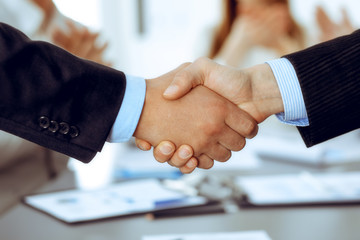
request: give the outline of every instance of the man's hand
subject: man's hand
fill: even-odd
[[[199,85],[203,85],[229,100],[247,112],[259,123],[263,121],[272,114],[278,113],[283,111],[283,107],[281,95],[275,78],[270,68],[266,63],[242,70],[235,68],[221,65],[214,62],[207,58],[200,58],[176,74],[173,81],[164,93],[164,98],[171,100],[178,99]]]
[[[267,64],[258,65],[247,69],[241,70],[234,68],[220,65],[206,58],[200,58],[192,64],[188,66],[176,74],[173,81],[164,93],[164,97],[171,100],[178,99],[199,85],[203,85],[223,96],[247,112],[259,123],[263,121],[272,114],[278,113],[283,111],[283,107],[281,95],[274,76],[270,68]],[[183,172],[191,172],[191,162],[195,161],[191,156],[186,158],[179,151],[189,146],[181,146],[177,151],[175,147],[171,142],[165,141],[154,148],[154,155],[157,160],[163,162],[168,161],[172,162],[174,161],[183,166]],[[149,150],[151,146],[144,141],[137,139],[137,143],[138,147],[145,150]],[[185,165],[189,162],[189,166]]]
[[[134,134],[136,138],[145,140],[152,145],[157,146],[161,141],[166,140],[171,141],[176,148],[187,143],[190,146],[179,148],[185,150],[190,154],[184,154],[191,158],[193,149],[194,156],[199,160],[198,167],[203,168],[211,168],[213,164],[213,160],[224,161],[228,160],[231,155],[231,150],[238,151],[244,147],[245,143],[245,138],[251,138],[257,134],[257,123],[245,112],[240,109],[234,104],[230,102],[216,93],[203,86],[198,87],[176,101],[166,100],[163,96],[164,91],[174,78],[176,74],[187,67],[182,65],[181,67],[167,74],[155,79],[147,80],[147,84],[146,97],[143,111],[137,128]],[[183,167],[183,163],[179,163],[174,160],[169,163],[177,167]]]

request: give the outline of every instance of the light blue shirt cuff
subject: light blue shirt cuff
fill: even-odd
[[[270,66],[275,77],[277,81],[282,98],[284,106],[284,113],[275,114],[279,120],[287,124],[298,126],[308,126],[309,124],[305,105],[300,85],[294,68],[288,59],[284,58],[273,60],[265,62]]]
[[[125,142],[130,140],[138,124],[143,107],[145,98],[146,88],[146,83],[144,78],[137,77],[126,75],[126,88],[122,104],[117,117],[110,133],[107,140],[109,142]]]

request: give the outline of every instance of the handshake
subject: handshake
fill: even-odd
[[[146,81],[147,85],[144,107],[137,127],[134,133],[137,146],[143,150],[150,150],[154,145],[154,155],[158,162],[165,162],[180,169],[184,173],[190,173],[197,167],[207,169],[211,168],[216,160],[225,163],[231,156],[231,151],[239,151],[244,148],[247,139],[253,138],[257,133],[259,124],[271,115],[284,111],[281,95],[275,78],[270,67],[266,63],[242,70],[218,64],[206,58],[201,58],[192,63],[186,63],[174,70],[158,78]]]

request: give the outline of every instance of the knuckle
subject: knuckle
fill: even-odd
[[[207,136],[215,136],[219,134],[223,131],[223,127],[219,125],[219,124],[214,121],[209,121],[205,123],[204,123],[202,127],[202,128],[204,132]]]
[[[156,160],[161,163],[163,163],[169,160],[171,158],[168,156],[164,156],[158,148],[155,148],[153,152],[153,155]]]
[[[216,160],[220,162],[224,162],[228,161],[231,157],[232,155],[231,151],[227,151],[226,153],[218,157]]]
[[[207,57],[201,56],[203,57],[200,57],[194,61],[194,64],[199,64],[197,65],[203,66],[207,64],[208,62],[209,64],[210,59]]]
[[[186,160],[183,160],[179,158],[175,157],[174,156],[171,160],[171,161],[173,165],[174,166],[179,168],[180,167],[184,166],[186,164]]]
[[[210,161],[208,161],[206,165],[203,166],[203,169],[211,169],[213,167],[214,163],[214,161],[212,160]]]
[[[245,137],[250,138],[251,138],[255,137],[258,131],[258,127],[257,123],[256,123],[253,121],[244,121],[243,124],[243,128]]]
[[[178,67],[182,68],[186,67],[192,63],[190,62],[186,62],[184,63],[183,63]]]
[[[212,168],[214,164],[214,160],[207,157],[204,157],[199,159],[200,161],[200,162],[198,166],[199,168],[204,169],[208,169]]]
[[[239,151],[243,149],[244,148],[246,144],[246,141],[243,137],[241,140],[237,142],[237,147],[236,145],[237,149],[234,151]]]
[[[233,144],[231,150],[234,151],[238,151],[242,150],[245,146],[246,142],[246,139],[244,138],[240,138],[236,140]]]

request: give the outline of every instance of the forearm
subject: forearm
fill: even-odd
[[[360,32],[358,31],[353,34],[335,39],[312,47],[302,51],[285,56],[291,62],[294,67],[300,83],[309,119],[309,126],[304,128],[299,128],[304,140],[308,147],[360,127],[360,123],[360,66]]]
[[[31,41],[24,35],[18,31],[4,24],[0,24],[0,79],[1,83],[0,94],[1,109],[0,114],[0,128],[5,131],[86,162],[90,161],[97,151],[101,150],[114,122],[122,102],[126,84],[124,73],[87,61],[78,58],[48,43]],[[74,135],[66,127],[60,131],[60,123],[66,123],[70,129],[77,129],[78,133]],[[52,128],[45,124],[40,124],[39,120],[44,115],[51,123]]]

